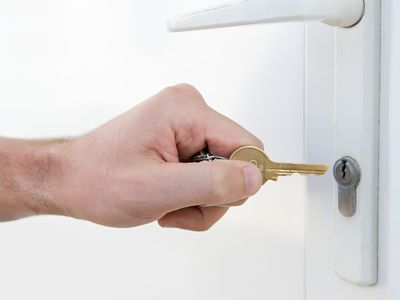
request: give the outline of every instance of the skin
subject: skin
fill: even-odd
[[[30,216],[48,214],[68,216],[114,227],[132,227],[156,221],[163,227],[171,227],[197,231],[207,230],[225,214],[230,206],[240,206],[260,189],[262,180],[259,170],[252,164],[239,161],[221,161],[197,163],[190,163],[190,158],[207,146],[212,154],[228,157],[238,148],[245,145],[253,145],[263,149],[261,141],[234,122],[210,108],[197,90],[187,84],[167,88],[132,109],[95,130],[79,137],[62,140],[34,141],[0,138],[0,221],[8,221]]]

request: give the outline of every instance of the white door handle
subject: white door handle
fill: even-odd
[[[320,21],[333,26],[344,27],[350,27],[358,23],[361,19],[364,13],[364,0],[237,0],[232,2],[196,11],[172,18],[168,22],[168,29],[171,31],[184,31],[222,27],[226,27],[251,24],[285,22],[292,21],[311,20]]]

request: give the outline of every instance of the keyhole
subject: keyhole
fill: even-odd
[[[346,171],[347,167],[346,163],[348,162],[343,162],[342,171],[342,179],[344,180],[348,179],[346,177],[347,173]]]
[[[356,161],[354,160],[350,160],[350,159],[346,157],[339,160],[337,161],[334,168],[334,172],[335,178],[338,184],[342,186],[350,187],[351,186],[357,186],[359,182],[360,178],[360,169]]]
[[[354,175],[352,171],[354,170],[349,166],[349,162],[346,160],[342,160],[342,163],[339,170],[340,170],[339,178],[341,183],[344,184],[351,184],[351,183],[353,180]]]

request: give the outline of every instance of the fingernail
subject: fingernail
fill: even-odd
[[[246,187],[248,195],[253,195],[258,192],[258,191],[261,187],[262,183],[262,178],[260,170],[255,166],[248,166],[242,169],[243,172],[245,177]]]

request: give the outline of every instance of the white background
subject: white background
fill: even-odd
[[[237,121],[262,139],[271,158],[283,161],[304,161],[304,87],[304,25],[300,23],[232,28],[201,32],[170,34],[164,29],[167,17],[186,10],[217,3],[213,1],[149,0],[145,1],[111,0],[15,0],[0,2],[0,136],[34,138],[78,135],[100,125],[168,85],[183,82],[191,83],[199,89],[211,106]],[[234,209],[210,232],[200,234],[173,230],[163,230],[154,225],[125,230],[105,228],[81,221],[55,217],[38,217],[17,222],[0,224],[0,299],[79,299],[220,300],[265,299],[296,300],[304,298],[304,179],[297,175],[268,185],[244,207]]]

